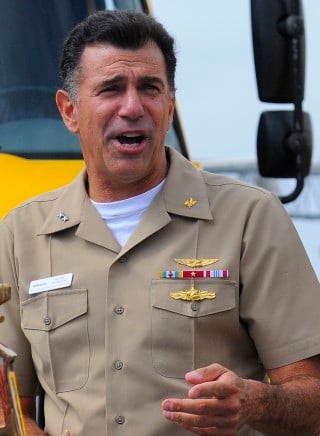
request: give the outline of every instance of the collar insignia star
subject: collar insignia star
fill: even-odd
[[[65,212],[61,212],[56,216],[65,223],[66,222],[70,220],[69,216],[64,213]]]
[[[189,209],[193,207],[193,206],[197,204],[197,200],[195,200],[191,197],[189,198],[184,202],[184,206],[188,207]]]

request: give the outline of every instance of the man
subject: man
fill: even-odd
[[[94,14],[72,31],[65,45],[61,65],[64,88],[57,93],[57,104],[67,128],[80,137],[86,168],[69,186],[28,201],[8,214],[1,224],[0,280],[13,285],[13,298],[6,306],[6,323],[2,330],[2,339],[17,352],[16,369],[24,411],[31,412],[38,379],[45,393],[45,430],[47,434],[158,436],[194,434],[227,435],[314,435],[320,432],[319,406],[320,402],[320,323],[318,312],[320,305],[319,285],[294,228],[278,200],[266,191],[234,180],[200,171],[176,152],[164,146],[165,135],[172,121],[175,99],[173,40],[156,20],[141,14],[115,11]],[[34,434],[43,434],[28,420]]]

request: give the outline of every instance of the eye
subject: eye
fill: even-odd
[[[100,94],[110,94],[119,92],[120,88],[119,86],[115,85],[110,85],[105,87],[100,90]]]
[[[116,95],[120,93],[124,90],[124,86],[121,82],[117,81],[108,81],[110,82],[101,83],[101,84],[97,90],[97,95],[102,96],[111,96]]]
[[[147,93],[152,95],[156,95],[156,94],[160,93],[160,88],[156,84],[150,83],[146,83],[142,85],[142,89]]]

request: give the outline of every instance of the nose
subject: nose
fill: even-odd
[[[137,90],[133,89],[128,89],[123,96],[118,113],[119,116],[127,118],[133,120],[140,118],[144,113],[144,108]]]

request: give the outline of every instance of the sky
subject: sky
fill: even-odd
[[[178,108],[181,116],[192,160],[198,161],[256,160],[256,138],[259,119],[262,112],[272,110],[293,110],[293,104],[281,105],[259,102],[256,83],[251,34],[250,0],[151,0],[151,5],[155,16],[175,38],[178,62],[176,79]],[[319,44],[320,0],[302,0],[305,26],[306,63],[305,96],[302,109],[310,114],[313,134],[313,163],[320,164],[320,53]],[[294,221],[317,274],[320,278],[320,220],[299,220]],[[313,184],[311,195],[320,199],[320,186]],[[319,200],[316,200],[318,211],[320,210]]]

